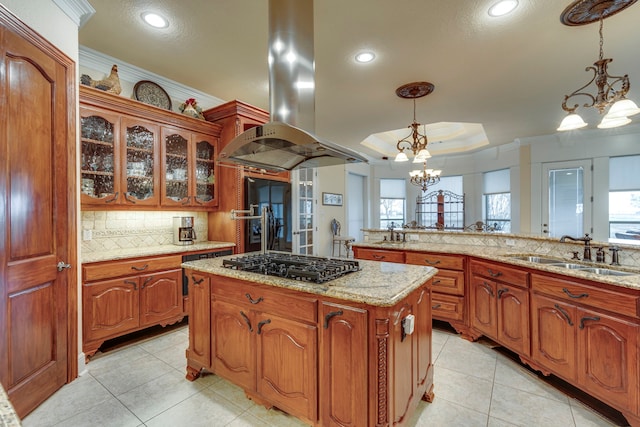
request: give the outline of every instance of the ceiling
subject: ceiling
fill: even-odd
[[[368,135],[408,126],[413,118],[413,101],[396,97],[395,89],[408,82],[427,81],[435,85],[434,92],[416,101],[416,120],[422,124],[442,122],[482,123],[491,147],[509,143],[519,138],[553,134],[565,114],[561,108],[562,98],[588,82],[592,75],[584,70],[598,59],[598,23],[570,28],[560,23],[560,15],[571,0],[520,0],[518,9],[507,17],[491,18],[486,11],[497,0],[399,0],[316,0],[314,7],[316,87],[315,100],[316,112],[315,133],[320,137],[359,151],[375,160],[383,155],[360,144]],[[88,0],[97,12],[78,33],[80,44],[224,100],[238,99],[264,109],[269,109],[267,53],[268,0]],[[615,59],[608,68],[613,75],[628,74],[632,83],[628,97],[639,103],[640,65],[640,5],[635,4],[604,21],[604,56]],[[141,23],[141,12],[157,11],[172,21],[167,29],[156,30]],[[363,50],[375,50],[376,60],[368,64],[357,64],[353,55]],[[599,118],[596,111],[587,111],[583,116],[593,129]]]

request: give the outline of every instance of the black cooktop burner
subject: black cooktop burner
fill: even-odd
[[[322,283],[359,270],[359,261],[352,260],[336,259],[279,253],[266,253],[264,254],[252,254],[223,260],[223,267],[239,270],[277,276],[285,278]]]

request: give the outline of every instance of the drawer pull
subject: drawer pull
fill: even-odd
[[[492,277],[498,277],[502,275],[502,272],[499,271],[495,272],[493,270],[489,269],[487,269],[488,274]]]
[[[382,260],[386,258],[386,256],[384,255],[372,254],[372,257],[377,260]]]
[[[336,316],[343,315],[343,311],[341,310],[337,311],[328,313],[325,317],[324,328],[327,329],[328,329],[330,319]]]
[[[492,288],[487,282],[483,281],[482,284],[483,287],[487,290],[491,297],[494,297],[494,293]]]
[[[262,327],[267,324],[270,324],[271,322],[271,320],[269,318],[258,323],[257,334],[260,335],[261,333]]]
[[[439,309],[441,306],[441,304],[436,304],[432,306],[432,309],[435,310]]]
[[[586,293],[578,294],[573,294],[566,288],[562,288],[563,292],[571,298],[577,299],[582,298],[583,298],[590,296]]]
[[[250,294],[251,293],[246,293],[245,295],[251,304],[257,304],[263,301],[264,300],[263,297],[259,297],[258,299],[253,299]]]
[[[502,295],[506,292],[508,292],[508,288],[502,288],[504,289],[499,289],[497,293],[497,298],[500,299],[501,299]]]
[[[432,261],[426,258],[425,257],[424,262],[427,264],[433,265],[437,265],[441,263],[441,261],[440,260]]]
[[[570,326],[573,326],[573,324],[568,313],[562,308],[557,304],[554,304],[554,307],[566,318],[567,322]]]
[[[148,264],[143,265],[145,266],[140,267],[132,266],[131,269],[137,271],[142,271],[146,270],[149,266]]]
[[[434,280],[432,284],[435,285],[441,283],[441,280],[437,279],[439,280]]]
[[[579,326],[579,329],[584,329],[584,322],[589,320],[594,321],[600,321],[600,317],[595,316],[593,317],[585,317],[581,318]]]
[[[124,281],[125,284],[133,285],[135,291],[136,289],[137,291],[137,283],[138,285],[137,281],[125,280]]]
[[[250,320],[244,312],[240,311],[240,314],[243,318],[248,327],[249,331],[251,332],[253,331]]]
[[[200,284],[205,280],[204,277],[199,278],[201,279],[196,279],[192,274],[191,278],[194,285],[198,285]]]

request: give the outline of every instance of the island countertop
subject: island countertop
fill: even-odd
[[[349,273],[341,277],[320,284],[312,282],[290,279],[231,269],[222,266],[223,260],[233,258],[232,256],[186,262],[182,264],[183,268],[216,275],[238,279],[250,282],[279,287],[342,300],[383,307],[394,305],[437,274],[437,269],[431,267],[373,261],[359,260],[360,271]]]

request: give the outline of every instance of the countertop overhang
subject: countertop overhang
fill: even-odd
[[[402,300],[413,291],[421,286],[437,273],[437,269],[431,267],[362,260],[358,260],[361,269],[325,283],[319,283],[296,280],[231,269],[222,266],[223,260],[233,258],[232,256],[186,262],[182,264],[183,268],[225,277],[233,278],[255,283],[284,288],[337,299],[382,307],[391,306]]]
[[[235,247],[235,243],[231,242],[213,241],[204,241],[188,245],[175,245],[171,244],[165,245],[146,246],[126,249],[121,248],[93,253],[89,255],[81,255],[81,263],[86,263],[118,260],[149,256],[178,254],[183,253],[222,249]]]

